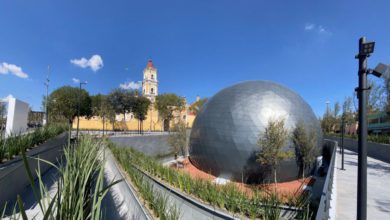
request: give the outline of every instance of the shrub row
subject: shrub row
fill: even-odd
[[[180,210],[174,205],[168,207],[168,197],[156,191],[153,186],[149,181],[145,180],[143,175],[140,172],[140,171],[131,166],[126,166],[125,170],[129,175],[132,181],[137,188],[142,197],[146,202],[150,210],[152,210],[156,217],[162,220],[178,220],[180,217]]]
[[[390,136],[388,135],[368,135],[367,140],[370,142],[386,144],[390,144]],[[355,134],[351,135],[345,134],[344,137],[353,139],[357,140],[358,139],[358,135]],[[334,136],[341,137],[341,134],[328,134]]]
[[[0,138],[0,163],[5,159],[9,160],[13,159],[14,156],[18,155],[23,151],[24,151],[28,148],[32,148],[40,144],[53,137],[54,137],[63,132],[67,129],[67,126],[62,124],[52,124],[35,130],[31,133],[23,135],[16,135],[14,134],[7,138]]]
[[[280,206],[285,205],[301,209],[298,215],[298,219],[308,219],[309,213],[309,198],[307,194],[301,194],[289,197],[286,203],[283,199],[272,191],[261,191],[257,189],[253,191],[252,195],[248,195],[238,188],[233,182],[225,185],[217,185],[209,181],[192,177],[188,174],[178,171],[174,168],[164,166],[158,162],[155,158],[147,156],[131,148],[117,148],[113,143],[109,143],[108,145],[119,162],[126,170],[129,175],[134,175],[134,167],[143,170],[153,176],[158,178],[188,194],[192,195],[206,203],[212,206],[221,208],[233,213],[244,215],[252,219],[258,218],[267,219],[279,219],[281,210]]]
[[[64,160],[57,166],[47,161],[41,160],[40,161],[51,165],[58,171],[58,179],[56,179],[56,193],[49,192],[46,183],[42,181],[42,176],[39,169],[37,170],[38,178],[38,185],[36,185],[31,173],[33,172],[30,168],[25,153],[22,152],[23,161],[34,193],[35,198],[42,215],[34,218],[53,219],[104,219],[104,210],[102,207],[102,202],[110,187],[120,181],[111,182],[105,187],[104,180],[104,170],[103,155],[102,142],[95,140],[88,136],[82,136],[78,144],[71,144],[64,148]],[[18,194],[17,203],[14,207],[12,214],[7,215],[5,211],[6,207],[0,213],[0,219],[7,217],[11,219],[18,219],[22,216],[23,219],[27,219],[26,210],[20,196]]]

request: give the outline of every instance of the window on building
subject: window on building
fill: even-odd
[[[154,90],[155,89],[151,88],[151,94],[154,94]]]
[[[369,124],[374,124],[379,123],[379,119],[377,118],[373,118],[375,119],[370,119],[369,122]]]
[[[152,79],[154,79],[154,75],[152,73],[151,78]]]

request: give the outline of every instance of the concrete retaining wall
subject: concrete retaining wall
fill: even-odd
[[[6,162],[0,165],[0,210],[4,205],[6,201],[9,205],[13,206],[17,195],[22,194],[24,190],[30,183],[29,179],[22,160],[21,156],[17,156],[14,160]],[[32,157],[38,157],[45,160],[56,163],[63,153],[63,147],[67,142],[69,133],[65,132],[60,135],[47,141],[39,146],[34,148],[27,152],[27,156]],[[31,170],[32,170],[34,178],[37,176],[35,170],[39,169],[38,168],[38,161],[32,158],[28,158]],[[39,162],[41,174],[42,173],[46,172],[51,166],[43,162]]]
[[[378,143],[368,142],[367,147],[367,152],[368,156],[385,162],[390,163],[390,145],[386,144],[382,144]],[[349,138],[344,138],[344,145],[345,149],[352,150],[350,151],[358,152],[358,144],[357,140]],[[341,146],[341,138],[339,137],[334,137],[328,136],[327,139],[330,139],[339,142],[339,146]]]
[[[161,135],[148,135],[140,136],[114,137],[110,137],[111,140],[120,147],[131,147],[137,150],[142,152],[147,155],[152,156],[160,156],[169,154],[173,152],[173,148],[168,144],[168,139],[169,135],[165,134]]]
[[[106,210],[105,215],[102,219],[122,219],[145,220],[149,220],[153,219],[147,208],[142,204],[138,198],[134,188],[129,184],[126,178],[122,173],[120,169],[117,165],[113,155],[110,150],[106,149],[105,154],[105,179],[106,185],[110,182],[122,179],[124,180],[116,184],[110,188],[108,193],[104,199],[102,204]]]

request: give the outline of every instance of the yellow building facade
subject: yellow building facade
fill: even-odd
[[[152,60],[149,60],[146,67],[143,71],[142,91],[142,95],[148,98],[152,103],[149,110],[146,118],[143,122],[143,131],[164,131],[164,122],[159,116],[158,111],[154,107],[155,98],[158,94],[158,85],[157,70],[154,66]],[[126,113],[125,115],[121,114],[116,115],[114,124],[108,121],[104,121],[104,130],[138,130],[139,122],[132,113]],[[88,119],[84,117],[80,117],[79,128],[87,130],[103,130],[103,118],[95,116]],[[196,115],[189,111],[189,105],[186,104],[186,108],[181,113],[177,112],[173,115],[175,116],[174,120],[170,121],[170,128],[175,123],[180,120],[184,122],[187,126],[187,127],[191,128]],[[73,128],[77,128],[77,118],[73,122]]]

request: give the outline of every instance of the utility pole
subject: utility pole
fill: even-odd
[[[46,88],[45,105],[45,117],[43,123],[43,125],[46,125],[48,122],[48,94],[49,85],[50,81],[49,76],[50,78],[50,66],[48,66],[48,72],[46,80],[44,83],[44,84]]]

